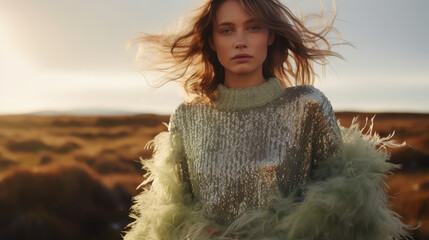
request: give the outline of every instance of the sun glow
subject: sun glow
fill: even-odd
[[[0,23],[0,114],[4,112],[13,113],[24,112],[32,109],[35,107],[39,106],[38,97],[40,94],[34,86],[37,85],[37,80],[38,76],[36,69],[26,60],[25,55],[19,51],[19,47],[14,44],[8,36],[11,36],[11,29],[13,29],[10,25],[4,24],[9,22],[1,20]]]

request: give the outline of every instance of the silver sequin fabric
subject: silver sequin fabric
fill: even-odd
[[[316,168],[319,162],[338,154],[341,141],[341,134],[331,104],[322,92],[315,87],[307,85],[283,88],[277,83],[265,87],[260,94],[281,88],[280,93],[269,100],[248,100],[252,104],[234,104],[222,106],[192,103],[182,103],[176,110],[170,120],[169,132],[179,136],[183,145],[184,156],[181,160],[180,179],[188,184],[194,200],[201,204],[203,215],[219,224],[229,224],[249,210],[264,210],[269,208],[271,195],[287,196],[292,193],[302,194],[311,176],[312,169]],[[226,91],[223,93],[235,95],[239,92]],[[245,92],[240,98],[247,97]]]

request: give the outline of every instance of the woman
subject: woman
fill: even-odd
[[[139,41],[156,43],[160,52],[171,56],[161,70],[168,70],[172,79],[185,78],[184,89],[197,96],[190,102],[181,104],[170,118],[169,131],[161,133],[150,143],[155,146],[153,158],[142,162],[148,173],[142,185],[153,183],[136,197],[131,216],[135,218],[124,239],[389,239],[409,236],[397,215],[390,210],[383,187],[385,173],[398,166],[385,162],[388,153],[375,149],[377,145],[395,146],[392,142],[369,135],[362,135],[355,124],[348,129],[339,127],[330,103],[323,93],[312,86],[314,76],[312,62],[326,63],[328,56],[340,56],[332,51],[325,37],[332,27],[332,23],[316,33],[309,30],[277,0],[210,0],[199,9],[188,30],[178,35],[142,36]],[[326,49],[321,49],[322,42]]]

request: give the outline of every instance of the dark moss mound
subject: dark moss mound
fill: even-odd
[[[0,239],[83,239],[121,239],[120,231],[129,220],[127,216],[130,196],[121,189],[116,188],[112,192],[84,170],[78,167],[59,167],[49,171],[40,172],[28,170],[19,170],[3,180],[0,184]]]

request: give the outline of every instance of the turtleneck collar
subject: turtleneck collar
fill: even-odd
[[[283,93],[284,89],[280,82],[277,78],[270,78],[262,84],[256,86],[245,88],[228,88],[222,84],[218,84],[217,88],[218,94],[218,98],[215,103],[216,108],[221,109],[229,109],[233,110],[238,109],[244,109],[261,106],[266,104],[276,99]]]

